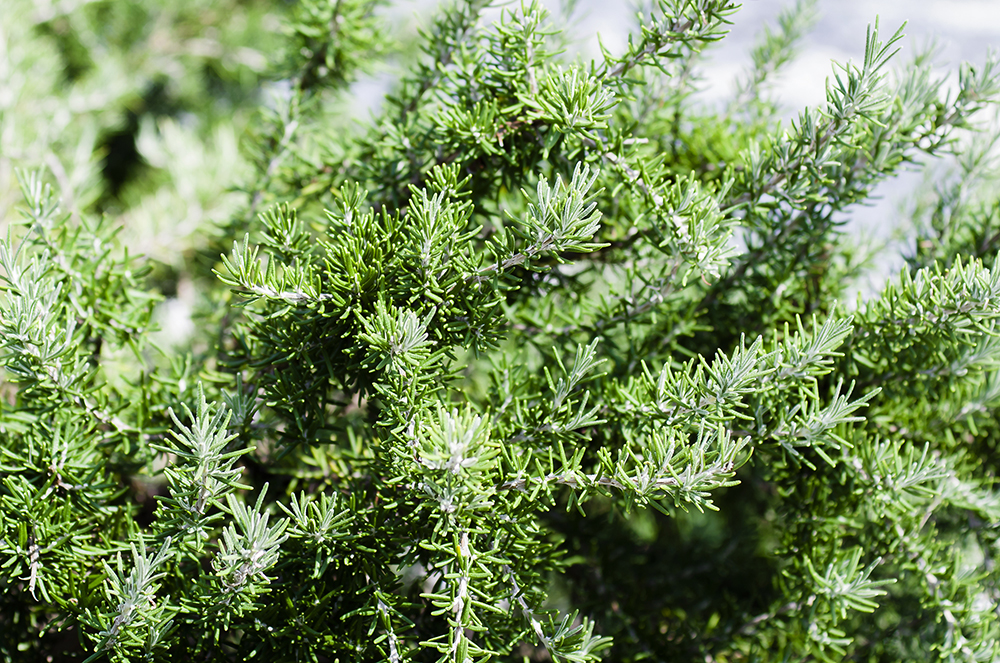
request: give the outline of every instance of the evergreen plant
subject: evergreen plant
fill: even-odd
[[[0,650],[6,661],[795,661],[993,661],[998,659],[1000,394],[1000,202],[992,109],[1000,96],[1000,68],[994,58],[940,79],[929,50],[902,61],[900,30],[887,35],[874,20],[857,61],[834,65],[823,104],[786,121],[770,84],[814,23],[816,3],[798,0],[761,36],[728,104],[712,107],[697,99],[704,53],[740,15],[729,0],[658,0],[643,7],[626,49],[588,60],[566,56],[571,38],[536,0],[498,9],[487,0],[446,3],[416,36],[398,29],[382,0],[299,0],[295,3],[143,1],[42,4],[7,0],[0,35],[0,384]],[[932,157],[948,158],[911,205],[902,271],[872,293],[862,286],[881,253],[844,228],[853,209],[870,201],[877,184]],[[392,90],[368,121],[350,119],[357,80],[390,71]]]

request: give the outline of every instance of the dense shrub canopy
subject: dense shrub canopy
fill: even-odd
[[[0,651],[6,660],[624,661],[993,660],[998,656],[998,445],[1000,274],[992,270],[1000,239],[993,107],[1000,93],[998,64],[963,65],[954,80],[935,78],[930,54],[899,55],[901,33],[870,28],[856,62],[834,65],[824,104],[784,120],[768,85],[812,25],[814,3],[800,0],[761,37],[727,104],[711,108],[696,100],[702,55],[739,17],[737,4],[718,0],[660,0],[642,11],[628,48],[587,62],[564,55],[568,37],[537,1],[497,11],[485,0],[449,3],[412,35],[376,0],[301,0],[295,3],[104,0],[46,5],[10,0],[0,30],[0,281]],[[849,301],[879,253],[843,228],[882,180],[946,156],[910,210],[904,269],[878,292]],[[352,120],[357,81],[378,71],[393,79],[392,89],[370,119]]]

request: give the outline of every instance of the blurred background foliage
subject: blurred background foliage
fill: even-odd
[[[236,188],[250,171],[238,146],[264,95],[263,88],[274,77],[273,56],[282,46],[281,24],[284,5],[267,2],[142,1],[46,2],[11,0],[4,3],[4,19],[0,24],[0,218],[9,219],[21,198],[14,170],[44,167],[62,197],[62,207],[75,214],[105,215],[121,229],[120,240],[132,253],[148,256],[154,266],[154,286],[167,298],[178,296],[188,309],[193,303],[192,258],[221,222],[226,222],[244,203]],[[175,301],[161,311],[167,338],[181,340],[193,330]]]
[[[409,16],[393,18],[383,7],[381,20],[398,28],[390,42],[370,32],[347,31],[331,49],[323,29],[334,3],[251,0],[70,0],[60,1],[6,0],[0,22],[0,222],[6,228],[22,199],[15,171],[42,168],[61,197],[61,208],[75,215],[105,216],[110,226],[119,228],[120,247],[148,259],[153,269],[148,285],[165,297],[157,312],[163,344],[207,350],[216,339],[198,338],[197,330],[211,328],[191,320],[218,310],[213,298],[229,295],[210,272],[231,245],[232,235],[279,195],[262,189],[269,183],[276,192],[290,193],[298,181],[282,189],[271,150],[283,139],[267,133],[287,110],[295,82],[315,92],[308,101],[315,114],[327,118],[321,126],[304,127],[295,137],[295,157],[282,165],[289,174],[304,160],[317,159],[324,148],[322,136],[358,130],[354,120],[363,114],[385,82],[377,82],[375,93],[361,91],[368,100],[358,107],[347,92],[356,72],[388,67],[385,56],[411,49],[417,28]],[[354,3],[372,13],[379,3]],[[357,27],[356,16],[338,18]]]

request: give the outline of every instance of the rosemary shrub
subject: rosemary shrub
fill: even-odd
[[[728,105],[707,107],[696,99],[702,54],[740,15],[728,0],[658,0],[644,10],[626,50],[585,61],[564,56],[568,38],[535,0],[483,18],[490,0],[457,0],[413,36],[394,25],[380,0],[306,0],[269,6],[261,2],[34,3],[9,0],[0,35],[0,208],[6,231],[0,250],[0,650],[5,660],[290,661],[992,661],[998,657],[998,464],[1000,223],[991,109],[1000,95],[998,63],[963,65],[952,84],[935,76],[930,55],[898,56],[901,34],[870,27],[857,61],[835,65],[824,104],[784,121],[769,84],[813,23],[814,3],[799,1],[762,35]],[[878,253],[844,229],[851,212],[886,178],[942,155],[952,164],[914,199],[903,271],[872,295],[849,300]],[[379,66],[398,72],[390,93],[368,121],[350,120],[357,80]]]

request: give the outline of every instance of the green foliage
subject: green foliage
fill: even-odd
[[[596,661],[993,660],[1000,656],[997,467],[1000,337],[995,129],[986,112],[1000,97],[998,64],[964,65],[953,88],[934,76],[929,52],[900,65],[901,31],[886,39],[874,21],[856,64],[835,65],[824,104],[785,122],[768,86],[813,23],[815,3],[800,0],[764,33],[728,104],[708,109],[696,99],[700,53],[724,36],[739,7],[724,0],[659,0],[644,9],[625,50],[585,62],[562,55],[565,39],[538,2],[503,8],[492,25],[482,20],[490,2],[465,0],[443,7],[411,42],[372,0],[312,0],[274,5],[99,1],[43,9],[15,0],[0,32],[0,207],[6,238],[0,246],[0,647],[4,660]],[[842,300],[866,274],[865,249],[843,226],[879,183],[928,157],[950,159],[913,203],[904,271],[850,308]],[[392,90],[367,123],[345,121],[357,79],[392,71]]]

